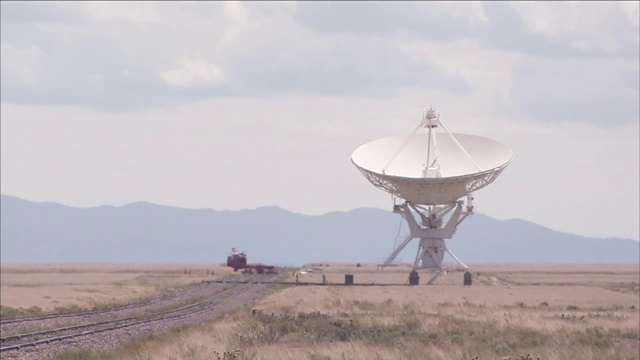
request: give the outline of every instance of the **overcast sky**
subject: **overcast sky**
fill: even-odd
[[[249,3],[91,2],[46,3],[1,1],[1,192],[35,201],[51,201],[84,208],[144,201],[186,208],[241,209],[272,205],[309,215],[363,207],[392,208],[391,196],[370,185],[351,163],[351,153],[361,144],[381,137],[410,133],[420,120],[423,108],[435,107],[451,131],[486,136],[509,145],[517,157],[492,185],[475,193],[476,211],[499,219],[520,218],[562,231],[595,237],[639,237],[639,86],[639,2],[454,2],[316,2]]]

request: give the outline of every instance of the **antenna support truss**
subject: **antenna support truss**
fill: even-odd
[[[396,247],[382,265],[382,267],[390,265],[402,250],[414,239],[419,239],[419,246],[414,263],[413,270],[421,269],[436,270],[434,276],[428,281],[429,285],[433,284],[442,274],[445,270],[443,263],[445,251],[460,265],[462,270],[467,270],[468,266],[455,256],[446,246],[445,239],[451,239],[455,233],[459,224],[468,216],[473,214],[473,194],[468,194],[466,207],[463,200],[443,205],[420,206],[411,204],[407,201],[399,205],[394,205],[394,212],[399,213],[407,223],[410,231],[409,235]],[[445,222],[445,217],[450,214],[449,219]],[[420,219],[419,223],[416,218]]]

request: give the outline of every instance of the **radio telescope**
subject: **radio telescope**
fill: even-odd
[[[513,159],[513,151],[503,144],[487,138],[464,134],[452,134],[446,127],[434,109],[424,110],[422,120],[409,136],[391,136],[372,141],[358,147],[352,154],[352,162],[370,183],[400,200],[400,204],[394,202],[394,212],[400,214],[408,225],[410,233],[392,252],[381,266],[388,266],[413,239],[419,239],[419,245],[409,283],[416,284],[418,280],[417,269],[436,270],[428,284],[433,284],[444,271],[443,262],[445,251],[465,269],[469,268],[447,248],[444,240],[452,238],[458,226],[465,218],[473,213],[473,192],[491,184]]]

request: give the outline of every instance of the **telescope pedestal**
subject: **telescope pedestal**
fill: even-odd
[[[456,202],[444,205],[415,206],[405,201],[402,205],[394,205],[394,212],[399,213],[405,220],[409,227],[410,233],[401,244],[397,246],[383,264],[383,267],[389,265],[406,246],[414,239],[419,239],[419,245],[412,272],[421,269],[436,270],[434,275],[427,284],[432,285],[444,271],[443,262],[445,251],[462,266],[462,270],[469,268],[446,247],[445,239],[451,239],[455,233],[458,225],[469,215],[473,213],[472,196],[469,194],[467,205],[464,212],[464,201],[460,200]],[[452,213],[445,225],[443,220],[451,211]],[[420,219],[420,223],[416,220],[416,216]]]

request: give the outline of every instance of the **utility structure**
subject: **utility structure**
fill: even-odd
[[[407,136],[391,136],[372,141],[358,147],[352,154],[352,162],[370,183],[394,196],[394,212],[400,214],[409,226],[409,234],[387,257],[382,266],[388,266],[411,241],[418,238],[418,249],[410,277],[410,284],[417,284],[419,278],[417,269],[426,269],[436,271],[427,284],[433,284],[444,271],[443,262],[444,254],[448,253],[465,271],[469,268],[447,248],[445,240],[453,237],[459,224],[468,216],[473,214],[473,192],[491,184],[513,159],[513,151],[505,145],[487,138],[465,134],[453,134],[446,127],[435,109],[424,110],[422,119],[412,133]]]

